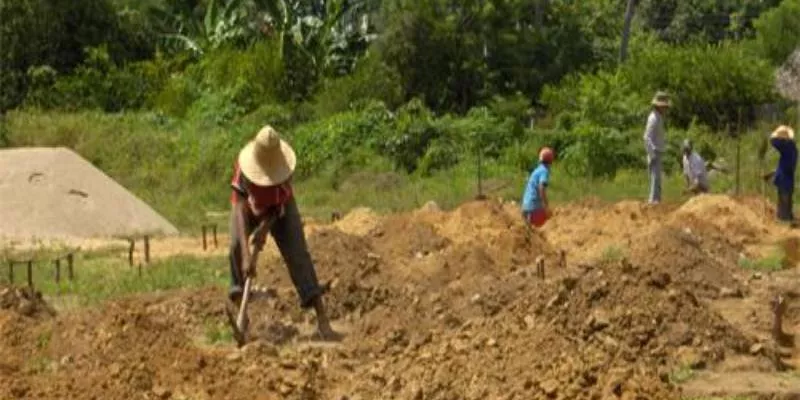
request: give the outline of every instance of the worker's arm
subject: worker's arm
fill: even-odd
[[[243,273],[247,274],[252,264],[251,256],[250,241],[245,229],[245,225],[247,209],[247,199],[236,191],[236,201],[234,202],[232,211],[236,219],[236,231],[235,233],[239,238],[241,256]]]
[[[537,189],[538,189],[541,201],[545,211],[546,211],[548,215],[550,213],[549,204],[547,196],[547,190],[546,192],[547,184],[545,183],[540,183]]]
[[[651,114],[648,118],[647,121],[644,137],[647,153],[651,160],[655,157],[656,153],[656,147],[653,138],[655,137],[657,128],[657,119],[655,115]]]

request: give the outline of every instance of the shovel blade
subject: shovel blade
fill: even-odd
[[[239,327],[233,314],[230,308],[226,306],[225,308],[225,312],[235,340],[236,340],[238,347],[242,347],[246,343],[246,339],[245,334]]]

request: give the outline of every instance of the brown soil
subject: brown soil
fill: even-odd
[[[347,334],[340,344],[323,344],[312,340],[313,313],[301,312],[285,266],[274,248],[264,253],[257,281],[273,293],[255,299],[250,308],[252,343],[239,350],[231,343],[207,344],[209,326],[224,326],[224,288],[211,288],[135,296],[52,316],[46,313],[19,313],[21,300],[37,299],[13,289],[0,298],[0,398],[319,399],[679,399],[684,385],[693,395],[742,394],[747,381],[766,383],[755,395],[781,395],[797,385],[796,381],[770,389],[779,368],[774,357],[782,351],[771,341],[769,300],[778,292],[789,292],[797,279],[792,257],[787,270],[772,273],[742,270],[736,263],[749,246],[779,244],[788,249],[797,248],[797,237],[752,210],[760,204],[717,196],[701,196],[680,207],[663,206],[651,208],[634,201],[608,205],[589,201],[561,208],[543,230],[528,231],[514,206],[495,201],[470,202],[448,213],[432,208],[383,217],[361,209],[330,225],[307,227],[308,242],[321,281],[331,283],[327,301],[336,328]],[[784,329],[792,334],[800,324],[800,303],[788,310]],[[679,386],[674,373],[693,369],[696,379]],[[545,277],[537,276],[535,264],[543,256]],[[566,250],[566,266],[559,262],[559,250]],[[612,256],[606,249],[617,246],[621,253]],[[790,348],[786,364],[796,358]]]

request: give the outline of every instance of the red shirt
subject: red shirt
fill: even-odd
[[[231,182],[232,190],[230,201],[234,206],[237,201],[237,194],[247,199],[251,210],[254,214],[259,215],[264,211],[269,208],[277,206],[282,206],[292,198],[293,194],[292,188],[289,181],[279,185],[269,186],[258,186],[248,180],[241,172],[237,161],[234,165],[234,174]]]

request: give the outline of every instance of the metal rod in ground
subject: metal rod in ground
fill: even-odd
[[[144,247],[145,263],[149,264],[150,262],[150,251],[149,236],[145,234],[144,239]]]
[[[134,255],[135,247],[135,241],[133,238],[129,238],[128,260],[130,266],[134,266],[133,255]]]
[[[33,265],[33,261],[28,259],[27,264],[27,274],[28,286],[32,288],[33,288],[33,271],[32,267]]]
[[[218,224],[212,224],[212,230],[214,246],[216,249],[218,246],[217,225]]]
[[[68,278],[71,282],[74,278],[74,272],[73,268],[74,262],[74,257],[73,253],[68,253],[67,256],[68,277]]]
[[[206,225],[202,225],[201,230],[202,228],[202,247],[204,251],[207,250],[207,229]]]
[[[60,283],[61,267],[61,263],[59,258],[54,259],[55,271],[55,279],[56,283]]]

